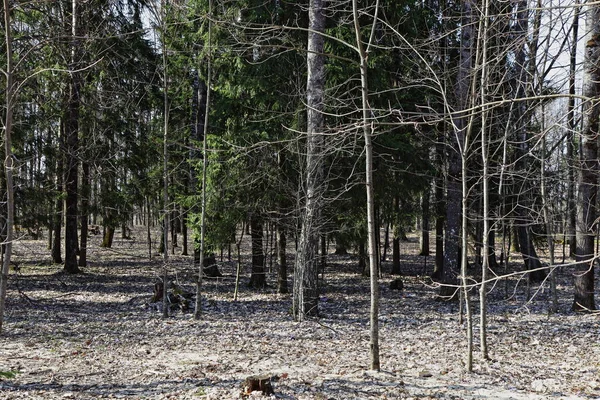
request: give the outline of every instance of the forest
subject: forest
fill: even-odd
[[[294,399],[580,399],[600,397],[600,334],[595,298],[600,241],[598,200],[600,112],[600,2],[589,0],[55,0],[2,0],[1,58],[2,170],[0,174],[0,399],[204,399],[269,398]]]

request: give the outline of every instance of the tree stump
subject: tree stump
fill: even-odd
[[[246,378],[242,384],[243,395],[248,395],[255,391],[261,391],[265,395],[270,395],[274,394],[274,392],[271,381],[271,376],[267,375],[261,375],[259,376],[251,376]]]
[[[400,278],[396,278],[390,282],[390,289],[393,290],[397,290],[402,291],[403,289],[403,282]]]

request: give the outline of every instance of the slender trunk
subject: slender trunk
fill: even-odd
[[[389,221],[386,225],[384,235],[383,251],[381,257],[381,261],[383,262],[387,261],[387,254],[389,247],[389,237],[390,225]]]
[[[577,44],[579,40],[578,33],[580,7],[576,6],[574,9],[572,28],[572,42],[570,50],[569,85],[569,96],[567,108],[567,126],[566,149],[567,173],[567,235],[569,247],[569,256],[574,257],[576,253],[576,216],[575,193],[576,184],[575,179],[575,162],[574,141],[576,128],[575,115],[575,105],[577,62]],[[580,1],[576,0],[574,4],[578,5]]]
[[[541,184],[541,195],[544,221],[546,229],[546,234],[549,252],[549,263],[551,292],[551,304],[549,308],[549,313],[556,313],[558,310],[558,303],[556,289],[555,270],[554,266],[555,260],[554,235],[553,230],[553,225],[550,216],[549,207],[547,199],[546,172],[546,135],[542,136],[541,147],[542,152],[540,168]],[[544,115],[545,108],[542,106],[542,115]],[[544,127],[542,127],[542,132],[546,131]]]
[[[163,310],[162,314],[165,319],[169,314],[168,299],[168,275],[169,253],[169,196],[168,192],[169,182],[168,158],[169,154],[168,147],[169,108],[168,93],[167,49],[165,43],[166,33],[166,0],[161,1],[162,22],[161,20],[163,38],[162,45],[163,81],[163,156],[163,235]]]
[[[241,257],[241,244],[244,236],[245,230],[245,223],[243,223],[242,228],[240,232],[240,237],[238,241],[236,242],[237,258],[237,264],[235,281],[234,296],[234,301],[237,301],[238,295],[239,284],[241,271],[242,262]]]
[[[62,239],[63,207],[62,193],[63,191],[63,172],[64,164],[62,151],[57,155],[56,178],[56,184],[55,188],[56,198],[54,207],[55,207],[54,213],[52,219],[53,240],[51,254],[53,263],[58,264],[62,263]],[[64,145],[62,143],[64,140],[64,125],[61,120],[60,148]]]
[[[485,0],[483,8],[483,17],[480,21],[479,27],[479,31],[481,47],[481,61],[480,66],[481,70],[480,81],[480,100],[482,105],[481,118],[481,147],[482,169],[483,204],[482,215],[483,223],[481,273],[481,286],[479,291],[480,297],[480,351],[483,359],[489,359],[487,340],[487,284],[490,254],[489,240],[490,228],[490,202],[489,195],[490,189],[488,145],[487,106],[488,64],[487,63],[489,18],[489,0]],[[462,249],[467,249],[464,245]]]
[[[367,58],[368,50],[363,47],[360,30],[357,0],[352,0],[354,25],[357,47],[360,59],[362,106],[362,125],[365,143],[366,167],[365,165],[367,210],[368,255],[370,270],[371,303],[370,314],[370,336],[371,370],[380,370],[379,338],[379,328],[378,319],[379,311],[378,252],[375,206],[373,175],[373,147],[372,143],[373,125],[369,103],[368,82],[368,71]],[[377,19],[378,2],[377,0],[373,25],[375,27]]]
[[[4,125],[4,138],[5,152],[4,171],[6,180],[7,200],[6,234],[5,243],[3,247],[3,254],[0,282],[0,334],[3,330],[3,325],[5,309],[7,289],[7,284],[9,268],[11,262],[14,220],[14,205],[13,166],[12,143],[13,108],[15,95],[12,43],[12,27],[10,14],[11,10],[11,6],[9,0],[4,0],[4,21],[5,25],[6,59],[7,63],[5,72],[6,80],[5,102],[6,110]]]
[[[398,222],[396,221],[393,232],[392,247],[392,264],[391,275],[397,275],[401,274],[400,255],[400,242]],[[400,208],[399,210],[400,204],[399,197],[396,195],[393,200],[394,204],[394,213],[400,213]]]
[[[427,188],[422,195],[421,202],[421,213],[422,217],[421,222],[420,252],[420,256],[427,256],[430,254],[429,227],[430,223],[429,218],[430,215],[429,210],[430,201],[429,200],[430,195],[429,184]]]
[[[200,104],[204,103],[204,118],[202,128],[203,149],[202,178],[201,220],[200,245],[200,254],[201,260],[204,259],[206,219],[206,202],[207,180],[208,152],[207,140],[209,115],[208,111],[210,103],[210,88],[212,77],[212,60],[209,52],[207,63],[207,77],[205,102],[200,101]],[[199,319],[201,315],[201,298],[202,300],[201,290],[203,275],[203,262],[200,261],[196,289],[196,299],[194,315],[194,319]],[[212,19],[208,17],[208,31],[207,46],[210,50],[212,42]],[[208,14],[212,17],[212,11],[213,1],[209,0],[209,7]]]
[[[324,38],[322,34],[325,30],[325,0],[309,0],[309,22],[307,68],[307,145],[306,154],[305,203],[303,209],[302,223],[294,272],[293,305],[293,313],[297,321],[302,321],[308,316],[318,316],[318,248],[321,226],[321,216],[324,186],[323,178],[324,116],[325,59],[324,54]]]
[[[65,125],[65,148],[66,154],[65,189],[66,216],[65,221],[65,257],[64,270],[69,273],[77,273],[81,272],[78,266],[77,254],[78,250],[78,180],[79,162],[78,158],[79,144],[79,123],[80,91],[81,87],[80,74],[77,70],[79,46],[77,42],[78,28],[78,13],[77,0],[72,0],[72,39],[69,92]]]
[[[279,224],[277,228],[278,260],[279,265],[278,284],[278,293],[283,294],[288,293],[287,272],[287,268],[286,251],[287,241],[286,234],[283,228]]]
[[[88,162],[82,162],[82,180],[81,203],[81,213],[80,220],[81,230],[79,254],[79,267],[87,267],[87,253],[88,231],[88,223],[90,188],[90,167]]]
[[[188,212],[182,209],[180,214],[181,216],[181,221],[180,219],[181,224],[182,242],[182,251],[181,255],[186,256],[188,255]]]
[[[252,265],[251,276],[249,286],[253,288],[262,288],[266,287],[265,262],[265,258],[263,248],[263,226],[261,221],[258,216],[252,215],[250,219],[250,229],[252,253]]]
[[[151,220],[152,216],[151,211],[150,200],[147,196],[146,199],[146,206],[147,210],[146,227],[147,240],[148,248],[148,259],[152,261],[152,247],[151,226]]]

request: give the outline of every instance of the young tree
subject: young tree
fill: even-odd
[[[0,333],[2,332],[7,291],[7,284],[9,268],[11,262],[15,205],[14,200],[13,173],[12,135],[13,117],[13,110],[16,92],[14,76],[12,31],[11,12],[12,8],[9,0],[4,0],[4,15],[6,62],[6,69],[4,73],[6,77],[5,100],[4,139],[4,155],[5,159],[3,164],[4,170],[7,195],[6,215],[5,242],[2,246],[2,262],[0,280]]]
[[[378,278],[379,274],[378,267],[379,253],[377,248],[375,206],[373,182],[373,146],[372,142],[373,128],[372,112],[369,101],[368,76],[367,58],[373,38],[372,34],[365,49],[361,35],[361,29],[359,21],[357,0],[352,0],[354,27],[356,38],[356,46],[360,61],[362,112],[362,118],[361,122],[365,143],[366,168],[365,173],[366,200],[367,208],[368,256],[370,268],[371,299],[370,320],[370,337],[371,369],[380,370],[379,339],[379,327],[378,323],[379,311],[379,285]],[[377,0],[374,13],[373,32],[377,23],[377,14],[379,10],[379,5]]]

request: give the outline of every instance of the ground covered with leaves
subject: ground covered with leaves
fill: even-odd
[[[324,276],[319,319],[297,324],[291,316],[291,296],[275,294],[276,270],[267,277],[271,287],[263,291],[251,291],[247,286],[250,273],[246,254],[238,301],[233,301],[235,263],[225,260],[219,265],[224,277],[205,281],[202,320],[194,320],[192,313],[174,309],[166,320],[156,304],[149,304],[155,283],[164,263],[158,254],[149,260],[145,234],[139,231],[130,239],[117,239],[112,249],[99,249],[100,237],[92,237],[88,265],[80,275],[66,275],[59,266],[51,266],[44,241],[19,240],[13,257],[19,264],[19,271],[11,271],[4,333],[0,338],[0,399],[86,399],[109,398],[153,399],[229,399],[261,397],[261,392],[244,393],[243,382],[249,375],[270,376],[274,393],[269,397],[284,399],[497,399],[600,398],[600,327],[598,314],[576,314],[570,311],[572,299],[572,271],[566,267],[558,272],[559,313],[548,314],[550,296],[547,287],[530,287],[533,300],[528,301],[525,280],[517,275],[496,284],[490,294],[488,337],[491,361],[480,360],[476,343],[474,373],[465,372],[466,335],[464,325],[458,324],[458,302],[436,301],[436,290],[425,276],[431,269],[410,243],[403,246],[404,291],[390,290],[389,264],[384,263],[381,284],[381,372],[369,371],[369,280],[359,274],[355,256],[331,256]],[[172,278],[189,291],[193,291],[191,257],[172,256],[169,266]]]

